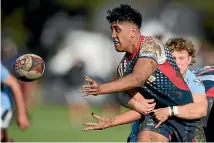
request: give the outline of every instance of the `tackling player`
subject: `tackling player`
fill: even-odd
[[[186,39],[182,38],[178,37],[180,38],[171,38],[167,41],[165,46],[168,47],[179,69],[193,96],[193,99],[196,107],[195,110],[199,110],[198,114],[202,113],[203,108],[200,108],[197,103],[201,104],[205,103],[204,104],[207,102],[198,102],[201,100],[205,100],[205,88],[204,89],[203,83],[201,83],[197,77],[188,69],[188,66],[194,64],[195,62],[195,50],[194,46],[191,41],[190,41]],[[137,140],[138,126],[138,122],[140,121],[135,121],[133,124],[131,133],[129,136],[128,140],[132,142],[136,142]],[[167,116],[170,113],[166,112],[168,110],[163,108],[161,108],[163,109],[158,109],[159,113],[158,114],[163,116],[166,115]],[[203,132],[199,134],[202,134],[201,138],[197,138],[197,141],[205,141],[204,133],[202,128],[197,129]],[[204,96],[200,97],[197,96],[197,94],[204,95]],[[157,114],[156,112],[155,116],[159,116]],[[186,110],[188,110],[188,107],[186,107]],[[183,111],[178,111],[181,112]]]

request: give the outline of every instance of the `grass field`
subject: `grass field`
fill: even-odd
[[[127,135],[129,134],[130,129],[130,125],[127,125],[99,131],[82,132],[80,127],[75,127],[77,128],[72,127],[68,118],[68,110],[67,106],[43,106],[32,109],[31,116],[31,125],[29,129],[27,131],[23,132],[20,131],[17,126],[15,120],[13,120],[9,129],[9,132],[12,137],[18,142],[126,142]],[[97,112],[99,113],[98,109]]]

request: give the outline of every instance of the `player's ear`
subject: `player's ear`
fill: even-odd
[[[138,29],[135,27],[134,28],[133,26],[132,31],[131,37],[134,38],[136,34]]]
[[[190,65],[192,60],[192,56],[189,56],[188,66],[189,65]]]

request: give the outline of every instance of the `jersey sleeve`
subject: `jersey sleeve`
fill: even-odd
[[[1,82],[5,82],[7,79],[9,75],[9,72],[5,66],[1,64]]]
[[[161,64],[165,62],[166,58],[165,54],[164,47],[163,43],[161,41],[154,37],[145,37],[143,43],[142,41],[141,46],[138,54],[138,58],[150,58],[154,60],[159,64]]]
[[[192,73],[188,75],[190,76],[188,77],[189,79],[188,85],[190,89],[191,93],[204,94],[205,96],[205,89],[204,85],[199,78],[198,78]]]
[[[196,76],[205,75],[214,75],[214,66],[206,66],[202,68],[198,68],[192,71]]]

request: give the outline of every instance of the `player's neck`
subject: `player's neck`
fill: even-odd
[[[137,47],[138,49],[137,45],[138,46],[139,41],[141,37],[140,33],[139,35],[135,36],[132,40],[131,45],[128,52],[129,54],[133,54],[136,49]]]

